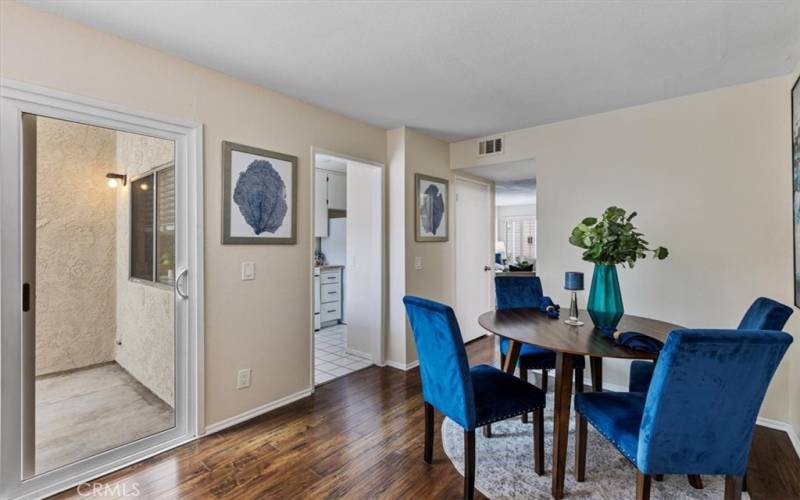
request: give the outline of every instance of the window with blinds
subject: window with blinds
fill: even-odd
[[[170,165],[157,170],[131,182],[131,212],[130,273],[131,277],[141,280],[172,285],[174,281],[175,229],[175,177],[174,166]]]
[[[518,258],[524,260],[532,261],[536,259],[536,220],[535,216],[508,216],[503,219],[503,227],[505,228],[504,241],[506,248],[506,254],[509,262],[514,262]]]

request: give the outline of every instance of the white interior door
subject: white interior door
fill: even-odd
[[[487,333],[478,325],[478,317],[491,308],[491,281],[493,274],[492,245],[491,194],[489,185],[464,179],[455,179],[455,223],[455,241],[456,311],[465,343]]]
[[[349,351],[368,356],[372,362],[379,364],[383,362],[381,340],[383,329],[382,257],[383,247],[382,172],[380,167],[352,162],[348,162],[346,179],[347,205],[346,232],[346,249],[347,261],[345,267],[347,277],[344,287],[344,304],[347,327],[347,347]]]

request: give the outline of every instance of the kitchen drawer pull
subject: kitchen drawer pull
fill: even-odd
[[[329,310],[326,312],[330,313],[334,313],[338,311],[335,309],[333,310]]]

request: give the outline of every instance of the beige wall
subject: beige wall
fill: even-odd
[[[115,131],[40,117],[37,121],[37,162],[36,279],[36,375],[84,367],[113,360],[115,331],[115,288],[114,278],[116,238],[116,225],[114,192],[107,187],[105,174],[113,170],[115,159]]]
[[[591,266],[580,260],[580,251],[567,243],[570,229],[585,216],[599,215],[609,204],[639,211],[638,224],[653,244],[666,246],[672,251],[668,260],[660,262],[649,260],[619,274],[627,312],[658,318],[693,327],[735,327],[752,300],[762,294],[788,304],[793,304],[791,176],[789,130],[789,77],[771,79],[563,122],[505,133],[507,150],[502,160],[536,159],[538,230],[538,267],[546,293],[566,305],[569,297],[561,288],[564,270],[582,270],[590,276]],[[798,382],[788,376],[799,349],[795,344],[776,375],[760,414],[765,417],[788,422],[790,399],[797,398]],[[483,163],[474,156],[473,141],[451,144],[451,161],[454,169]],[[627,383],[627,365],[608,361],[606,382],[623,385]],[[786,329],[796,335],[800,326],[800,314],[795,314]]]
[[[129,279],[130,271],[130,182],[128,186],[117,188],[116,213],[117,217],[116,318],[117,340],[121,343],[116,347],[115,360],[145,386],[170,406],[174,406],[175,362],[174,295],[171,287],[159,284],[144,284]],[[156,167],[174,161],[174,143],[170,141],[129,133],[117,132],[116,172],[125,174],[131,179]]]
[[[453,305],[455,300],[453,216],[455,175],[450,168],[450,153],[448,144],[408,127],[387,131],[387,162],[389,170],[390,272],[390,332],[387,344],[387,359],[404,366],[417,360],[413,337],[406,320],[405,313],[401,300],[405,294],[416,295]],[[415,191],[414,176],[418,173],[449,180],[448,209],[449,238],[447,242],[415,242]],[[421,257],[423,269],[415,269],[415,259]],[[472,179],[485,180],[469,174],[458,174]],[[402,219],[398,211],[404,212]]]
[[[0,76],[89,97],[164,116],[204,123],[205,213],[205,400],[206,424],[212,424],[310,387],[310,302],[311,298],[310,153],[311,145],[372,161],[384,162],[386,149],[385,131],[344,117],[147,48],[32,9],[15,2],[0,2]],[[221,143],[223,139],[299,156],[297,245],[221,246]],[[235,390],[237,370],[252,367],[252,386],[246,390]],[[241,261],[255,261],[256,281],[240,281]]]
[[[402,366],[415,362],[417,358],[413,337],[405,315],[402,299],[403,295],[416,295],[451,304],[453,295],[452,266],[452,227],[448,228],[450,239],[446,242],[415,242],[415,201],[414,174],[419,173],[450,180],[450,199],[448,203],[448,225],[452,220],[452,174],[449,167],[449,145],[410,128],[405,127],[387,132],[389,195],[390,244],[389,337],[387,341],[387,360]],[[416,257],[422,258],[423,269],[419,270],[414,267]]]
[[[406,365],[408,357],[408,340],[407,323],[402,299],[406,292],[406,232],[405,228],[406,210],[406,128],[400,128],[387,131],[387,170],[386,180],[388,231],[388,270],[389,278],[387,331],[388,335],[385,344],[385,356],[387,360],[402,366]]]

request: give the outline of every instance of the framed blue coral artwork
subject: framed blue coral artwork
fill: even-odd
[[[223,144],[223,213],[222,244],[296,244],[296,203],[297,181],[297,157],[225,141]]]
[[[439,242],[448,241],[448,180],[419,174],[415,174],[415,242]]]
[[[794,246],[794,281],[795,305],[800,308],[800,259],[800,252],[798,246],[800,242],[800,76],[792,88],[791,95],[791,107],[792,111],[791,126],[792,154],[793,192],[793,224]]]

